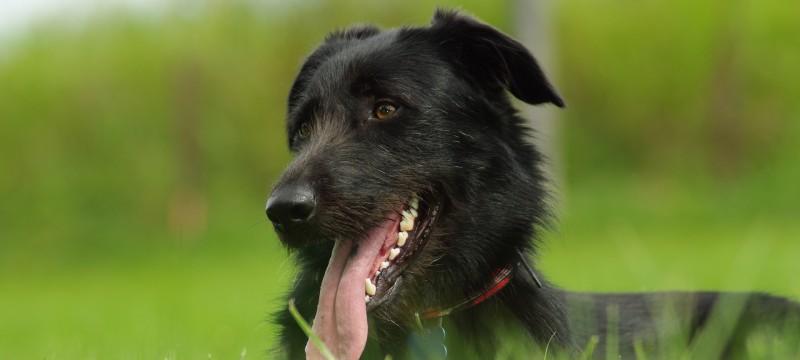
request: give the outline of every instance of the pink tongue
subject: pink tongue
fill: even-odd
[[[312,327],[314,331],[324,342],[336,358],[341,360],[358,359],[365,348],[368,332],[365,297],[365,279],[368,278],[390,228],[395,225],[396,221],[387,221],[382,225],[373,229],[357,247],[352,255],[354,245],[352,240],[340,240],[336,242],[321,285],[319,302]],[[320,352],[309,341],[306,346],[307,359],[322,359]]]

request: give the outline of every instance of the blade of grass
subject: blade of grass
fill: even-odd
[[[553,332],[553,333],[549,339],[544,350],[544,353],[543,360],[545,360],[547,359],[549,347],[553,339],[556,334],[556,332]]]
[[[644,349],[643,344],[641,340],[637,338],[634,342],[634,349],[636,357],[636,360],[647,360],[647,356]]]
[[[311,327],[303,318],[299,313],[294,303],[294,299],[290,299],[288,304],[288,308],[290,313],[301,329],[306,335],[312,343],[314,347],[318,349],[321,355],[327,360],[336,360],[334,356],[326,346],[322,340],[314,333]]]
[[[596,347],[597,346],[599,342],[599,337],[596,335],[592,335],[594,336],[591,336],[585,348],[580,357],[580,360],[586,360],[592,357]]]
[[[619,358],[619,307],[616,305],[609,305],[606,310],[607,312],[607,322],[606,345],[606,359],[615,359]]]

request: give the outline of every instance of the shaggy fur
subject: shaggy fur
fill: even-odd
[[[549,222],[540,153],[527,141],[530,130],[511,104],[508,93],[529,104],[564,105],[531,54],[517,42],[489,26],[459,13],[438,11],[430,26],[383,30],[368,25],[332,33],[305,61],[289,94],[287,124],[289,144],[295,157],[274,189],[301,182],[312,187],[318,202],[312,225],[301,230],[281,229],[281,239],[292,249],[299,271],[289,296],[307,320],[314,319],[322,279],[335,239],[358,239],[416,193],[430,194],[443,205],[426,244],[403,273],[403,283],[396,297],[370,312],[370,338],[363,358],[410,357],[409,344],[415,331],[414,314],[428,308],[446,306],[480,290],[490,281],[493,270],[517,262],[519,252],[534,256],[539,230]],[[798,307],[787,300],[759,294],[675,293],[627,294],[587,294],[564,291],[547,282],[541,287],[518,265],[509,285],[492,298],[471,309],[453,314],[444,319],[451,358],[491,358],[508,338],[571,354],[583,348],[591,335],[599,335],[601,347],[611,323],[623,353],[630,353],[635,340],[647,345],[682,335],[690,343],[709,319],[715,304],[727,298],[735,310],[728,351],[755,323],[773,323],[798,314]],[[288,358],[303,358],[307,338],[285,310],[276,315],[281,328],[281,353]],[[387,98],[398,106],[395,117],[379,121],[371,115],[376,102]],[[660,316],[659,308],[678,316]]]

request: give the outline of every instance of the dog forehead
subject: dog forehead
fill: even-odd
[[[398,29],[385,30],[366,39],[352,39],[339,44],[340,48],[322,62],[311,79],[312,86],[308,89],[318,93],[315,95],[346,92],[359,83],[377,83],[390,84],[399,88],[407,88],[417,86],[424,87],[426,80],[430,80],[435,73],[434,68],[444,66],[444,62],[438,61],[435,51],[427,43],[417,40],[411,40],[407,37],[402,35],[402,31]]]

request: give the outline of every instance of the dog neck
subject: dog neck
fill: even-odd
[[[489,282],[481,290],[470,295],[457,303],[441,308],[431,308],[426,310],[421,314],[417,314],[418,320],[429,320],[444,317],[453,313],[469,309],[482,303],[495,295],[508,285],[515,274],[528,276],[540,289],[544,286],[534,270],[530,265],[524,252],[518,250],[519,259],[515,262],[509,263],[494,270]]]
[[[543,281],[541,288],[524,267],[513,264],[512,270],[503,287],[480,303],[451,312],[447,315],[427,320],[422,320],[404,344],[424,344],[434,351],[444,346],[449,354],[447,358],[492,358],[499,347],[509,343],[529,344],[540,349],[572,349],[577,347],[572,344],[566,314],[561,305],[563,301],[563,292]],[[447,334],[445,339],[441,334]]]
[[[571,347],[566,315],[560,306],[562,291],[543,283],[521,250],[518,259],[499,268],[493,272],[482,289],[450,306],[429,309],[417,315],[417,328],[408,340],[410,344],[423,345],[435,351],[441,347],[448,353],[446,344],[455,336],[457,347],[449,349],[454,355],[462,351],[473,352],[485,347],[490,351],[486,356],[492,356],[493,346],[486,347],[486,342],[507,341],[509,335],[532,337],[543,348],[548,347],[567,348]],[[523,327],[526,331],[513,331],[513,323]],[[469,350],[460,348],[464,346],[473,348]]]

